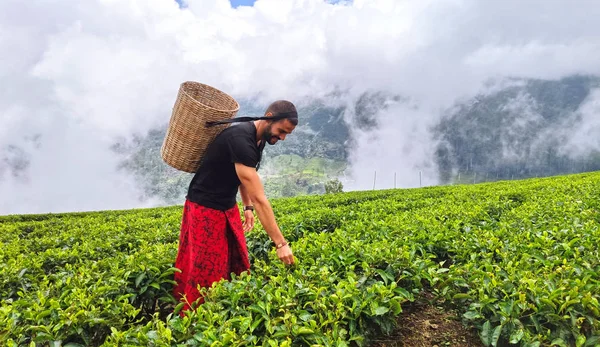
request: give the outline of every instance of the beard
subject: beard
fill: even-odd
[[[271,129],[272,131],[272,124],[270,124],[265,130],[263,134],[262,139],[270,145],[274,145],[279,139],[279,138],[273,135]]]

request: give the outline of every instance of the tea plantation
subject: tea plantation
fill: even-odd
[[[478,331],[483,346],[599,346],[600,338],[600,172],[557,177],[468,185],[357,192],[283,199],[271,201],[282,230],[291,244],[298,263],[288,268],[277,259],[273,245],[259,225],[247,235],[252,265],[250,273],[217,284],[205,292],[207,302],[182,318],[171,294],[182,206],[138,210],[0,217],[0,346],[368,346],[372,338],[392,331],[404,308],[421,299],[423,293],[437,297]]]

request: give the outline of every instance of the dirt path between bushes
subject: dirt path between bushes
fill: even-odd
[[[398,319],[398,329],[388,336],[382,336],[371,340],[370,347],[445,347],[449,346],[472,347],[482,347],[483,345],[476,331],[463,326],[460,317],[454,312],[450,312],[433,304],[428,303],[426,300],[420,300],[404,306],[403,311]]]

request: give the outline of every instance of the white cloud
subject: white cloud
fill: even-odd
[[[0,95],[0,152],[10,144],[28,149],[31,159],[27,186],[5,174],[0,184],[0,213],[23,212],[45,212],[53,210],[126,207],[138,204],[130,191],[125,193],[121,183],[129,180],[114,173],[115,159],[107,149],[117,136],[139,133],[167,121],[180,83],[188,79],[208,83],[240,97],[283,98],[300,101],[303,97],[322,96],[338,87],[351,90],[348,102],[365,90],[382,90],[408,97],[418,108],[400,105],[381,112],[381,122],[386,126],[371,143],[365,139],[372,134],[357,135],[364,140],[353,155],[359,186],[369,186],[371,167],[379,167],[390,176],[392,171],[406,172],[407,180],[398,176],[398,186],[414,186],[419,168],[426,168],[428,149],[432,148],[425,125],[433,122],[442,108],[481,89],[486,79],[506,76],[556,78],[573,73],[600,73],[600,25],[600,2],[583,0],[574,6],[562,1],[440,1],[356,0],[343,6],[319,0],[258,0],[253,7],[232,8],[227,0],[190,0],[182,10],[175,1],[163,0],[28,1],[5,0],[0,3],[0,82],[5,89]],[[38,147],[30,148],[30,137],[40,134]],[[359,168],[369,166],[364,174]]]
[[[578,112],[581,118],[577,123],[572,125],[572,129],[566,129],[568,142],[564,146],[563,151],[567,154],[588,154],[593,150],[600,151],[600,89],[594,89],[583,103]]]

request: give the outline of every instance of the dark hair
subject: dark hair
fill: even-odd
[[[269,106],[265,112],[265,115],[270,112],[275,116],[280,116],[279,119],[282,115],[284,118],[282,119],[288,119],[294,126],[298,126],[298,114],[296,108],[292,102],[285,100],[277,100],[269,105]]]

